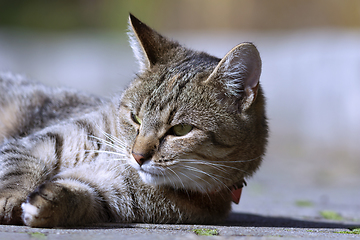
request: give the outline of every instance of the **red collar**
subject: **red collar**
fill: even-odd
[[[236,204],[238,204],[240,200],[242,191],[242,188],[247,185],[246,181],[244,180],[241,181],[235,184],[230,188],[232,197],[232,201]]]
[[[240,198],[241,198],[242,188],[247,185],[246,181],[244,180],[242,180],[242,181],[235,184],[228,188],[231,192],[232,201],[236,204],[239,204]],[[215,193],[218,191],[215,191],[211,193]]]
[[[231,190],[232,197],[232,201],[236,204],[238,204],[240,200],[242,191],[242,186],[241,188],[237,188],[237,189],[234,187],[232,187]]]

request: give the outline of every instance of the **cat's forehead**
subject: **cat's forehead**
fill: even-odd
[[[161,105],[166,104],[169,102],[180,101],[185,99],[193,94],[196,94],[196,87],[209,76],[218,63],[219,59],[203,53],[191,53],[181,60],[164,66],[157,71],[152,72],[153,74],[154,87],[150,95],[152,100],[150,104],[155,104],[157,103]]]
[[[194,88],[194,83],[190,80],[192,79],[181,74],[175,74],[172,76],[168,76],[160,85],[156,86],[152,89],[144,100],[144,101],[140,103],[142,105],[140,109],[141,113],[147,118],[161,118],[165,116],[163,115],[168,115],[168,118],[174,118],[174,113],[180,111],[183,107],[184,102],[189,98],[192,93],[188,91]]]
[[[201,81],[200,76],[194,76],[190,80],[187,76],[175,75],[152,91],[142,103],[139,114],[143,117],[143,121],[149,123],[153,123],[155,129],[157,125],[174,125],[184,123],[198,125],[197,122],[204,124],[204,119],[207,119],[207,124],[213,124],[211,119],[213,118],[214,109],[210,110],[216,104],[210,104],[215,100],[209,98],[208,92],[212,89],[206,89],[206,87],[199,84],[198,81]]]
[[[165,76],[161,76],[160,79],[161,83],[153,86],[154,87],[147,97],[146,105],[144,107],[149,111],[161,111],[166,108],[172,107],[181,108],[185,104],[187,104],[194,100],[196,96],[201,97],[198,91],[200,83],[205,80],[209,73],[202,72],[184,71],[175,71],[171,74],[166,74]]]
[[[170,115],[170,112],[176,112],[178,117],[182,112],[191,111],[198,111],[205,110],[204,101],[206,101],[209,89],[202,84],[209,76],[215,68],[219,61],[219,59],[200,52],[190,52],[180,60],[170,62],[161,66],[156,66],[138,77],[137,83],[132,88],[127,91],[127,95],[131,100],[133,110],[142,115],[147,115],[152,118],[161,113],[163,114]]]

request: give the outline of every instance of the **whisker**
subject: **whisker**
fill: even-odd
[[[187,161],[187,163],[194,164],[200,164],[213,167],[214,168],[225,173],[227,173],[227,171],[221,166],[227,166],[225,165],[220,166],[222,165],[214,163],[209,163],[205,161],[199,160],[201,161],[196,160],[198,161],[191,161],[193,162]]]
[[[201,164],[211,166],[223,172],[227,173],[226,168],[232,169],[243,172],[248,174],[248,172],[240,168],[234,167],[235,166],[230,166],[222,164],[223,163],[228,161],[220,161],[220,163],[215,163],[215,161],[207,162],[209,161],[199,160],[195,160],[197,159],[192,160],[188,159],[181,159],[182,162],[185,162],[191,164]]]
[[[221,185],[222,185],[226,188],[230,190],[229,187],[218,178],[219,177],[229,180],[231,179],[225,177],[216,175],[214,174],[210,174],[197,168],[188,166],[186,165],[182,165],[187,169],[192,170],[192,171],[201,173],[209,177],[214,181]],[[206,181],[209,186],[211,186],[211,184],[210,183]]]
[[[103,150],[85,150],[85,152],[100,153],[114,154],[115,155],[126,157],[128,155],[121,153],[115,152]]]
[[[89,136],[99,141],[106,146],[107,146],[114,149],[118,151],[122,151],[125,149],[120,146],[116,145],[115,144],[111,142],[95,136]]]
[[[185,190],[186,193],[189,199],[190,199],[190,196],[188,190],[185,186],[182,180],[178,174],[173,170],[169,167],[165,167],[169,170],[179,179],[181,184],[183,188],[181,189]],[[172,186],[176,186],[173,180],[172,182],[169,176],[168,177],[169,181],[174,185]],[[181,173],[180,171],[179,173]],[[191,178],[190,180],[192,180]]]
[[[193,179],[185,174],[186,173],[180,172],[178,173],[180,174],[187,178],[196,184],[198,188],[199,188],[203,191],[201,192],[208,192],[206,191],[205,191],[204,187],[203,187]],[[193,173],[189,172],[191,174],[197,178],[203,181],[207,184],[210,185],[210,183],[204,179],[197,175]]]
[[[98,141],[101,145],[109,147],[109,148],[114,150],[116,151],[100,150],[94,150],[96,149],[91,150],[87,150],[84,152],[102,153],[120,156],[121,158],[108,159],[110,160],[121,161],[126,160],[127,154],[124,153],[126,148],[124,142],[121,141],[121,140],[114,136],[102,130],[98,124],[97,126],[98,130],[104,135],[106,139],[99,137],[91,135],[88,136]]]
[[[169,167],[165,167],[172,172],[180,181],[180,182],[184,189],[186,189],[184,185],[182,180],[176,172]]]
[[[211,174],[199,169],[199,168],[194,167],[181,164],[181,165],[190,170],[192,170],[203,174],[206,175],[216,181],[222,182],[217,178],[223,178],[228,180],[232,180],[228,178],[226,178],[226,177],[215,174]]]
[[[126,166],[125,167],[122,172],[122,173],[130,169],[131,167],[131,166],[127,164],[122,164]]]
[[[95,136],[91,136],[103,142],[106,142],[114,146],[121,147],[121,149],[125,149],[126,145],[125,143],[115,136],[109,133],[108,133],[101,128],[97,123],[96,125],[98,129],[108,140],[113,141],[111,142],[104,140],[106,139],[99,138]],[[115,144],[116,143],[118,144]]]
[[[219,163],[217,162],[226,163],[235,163],[248,162],[256,160],[262,157],[262,155],[259,156],[252,159],[242,160],[231,160],[227,161],[219,160],[206,160],[206,162],[210,162]],[[179,159],[182,161],[200,161],[202,160],[190,159]]]
[[[223,168],[228,168],[240,171],[244,171],[245,170],[236,167],[230,166],[225,165],[217,163],[209,163],[201,161],[202,162],[195,160],[197,161],[189,162],[191,161],[186,162],[192,164],[201,164],[210,166],[215,168],[216,169],[220,170],[225,173],[227,173],[227,171]]]
[[[102,133],[107,137],[105,138],[107,138],[113,141],[113,142],[118,144],[117,146],[125,147],[124,141],[123,143],[121,140],[114,136],[105,132]]]

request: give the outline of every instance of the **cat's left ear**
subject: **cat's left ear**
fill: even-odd
[[[255,100],[257,96],[259,85],[259,80],[261,72],[261,59],[257,48],[251,43],[242,43],[230,50],[220,62],[206,81],[211,83],[218,87],[221,93],[219,98],[236,108],[236,110],[240,111],[248,109]]]
[[[168,59],[167,60],[167,55],[170,50],[178,46],[178,43],[171,41],[164,37],[148,26],[131,14],[129,16],[129,30],[128,35],[130,39],[130,44],[133,50],[135,56],[138,61],[141,73],[158,63],[166,63]]]

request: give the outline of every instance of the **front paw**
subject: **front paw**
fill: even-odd
[[[51,227],[58,226],[62,221],[64,215],[61,202],[61,197],[63,192],[65,191],[63,187],[54,183],[45,183],[28,196],[27,200],[21,205],[22,209],[22,219],[25,224],[32,227]]]
[[[96,191],[85,183],[71,179],[72,180],[59,180],[55,182],[48,182],[43,184],[32,193],[28,197],[25,203],[22,204],[22,219],[25,224],[32,227],[41,227],[72,226],[85,224],[103,221],[107,217],[106,212],[103,211],[101,199],[96,195]]]
[[[24,197],[18,196],[22,194],[14,193],[8,194],[0,194],[0,224],[9,224],[20,225],[22,224],[21,213],[21,204],[25,199]]]

